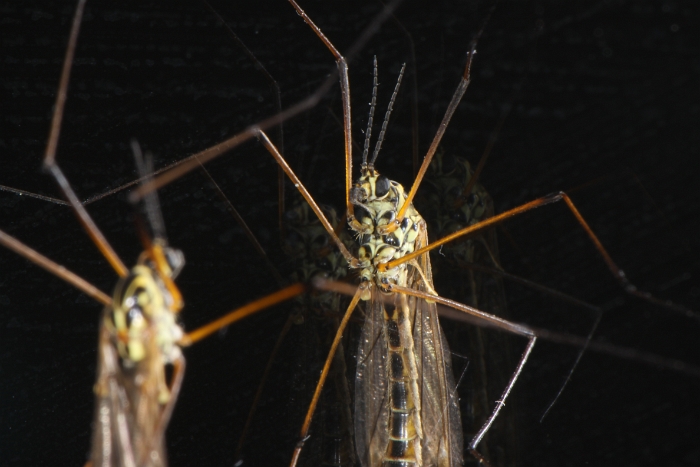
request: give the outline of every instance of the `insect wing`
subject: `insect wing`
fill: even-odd
[[[157,376],[163,370],[156,349],[150,349],[153,357],[145,359],[133,368],[123,368],[109,330],[104,321],[100,331],[99,346],[98,379],[95,386],[96,398],[96,405],[91,457],[91,467],[163,467],[167,465],[166,453],[164,443],[164,405],[159,402],[159,384]],[[109,320],[109,308],[105,313],[104,320]],[[151,339],[151,345],[155,347],[155,340]]]
[[[463,445],[461,420],[449,348],[438,319],[436,304],[414,297],[408,297],[410,306],[416,310],[413,335],[419,373],[419,381],[421,393],[421,418],[426,439],[423,448],[424,465],[449,466],[458,466],[463,464]],[[422,277],[413,267],[412,276],[409,280],[413,287],[423,292],[432,293],[432,272],[429,255],[424,253],[417,262],[423,273]],[[417,243],[418,249],[427,244],[427,232],[423,229]],[[428,288],[424,281],[428,281]]]
[[[421,299],[415,299],[415,307],[416,311],[414,341],[419,373],[421,418],[425,440],[423,444],[423,464],[449,467],[462,465],[462,457],[463,441],[459,407],[457,401],[455,383],[452,372],[451,357],[447,343],[438,322],[436,305]]]
[[[449,243],[434,257],[436,269],[441,271],[438,287],[441,294],[505,319],[509,318],[503,280],[497,275],[486,271],[501,269],[495,228]],[[449,340],[455,344],[457,354],[469,355],[469,359],[464,381],[460,384],[462,419],[469,434],[473,435],[493,411],[493,402],[499,398],[510,377],[510,372],[513,367],[511,336],[504,333],[487,331],[477,326],[455,326],[446,330]],[[493,199],[481,184],[473,181],[474,173],[467,160],[438,153],[430,166],[421,196],[417,201],[418,209],[424,214],[434,238],[441,238],[495,215]],[[480,446],[480,453],[496,465],[515,465],[518,453],[513,406],[510,402],[510,410],[496,418],[495,429],[489,432]]]
[[[355,392],[355,442],[360,463],[364,466],[377,465],[381,464],[381,458],[388,442],[388,425],[389,405],[387,371],[387,348],[383,323],[384,305],[380,299],[373,294],[367,308],[363,327],[360,338],[360,344],[357,356],[357,362]]]

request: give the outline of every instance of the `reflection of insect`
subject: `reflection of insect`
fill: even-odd
[[[274,405],[269,396],[273,388],[280,386],[285,390],[275,389],[276,399],[282,399],[285,414],[282,418],[287,420],[292,433],[297,432],[299,421],[308,403],[329,346],[336,332],[341,311],[347,304],[344,295],[325,291],[314,291],[297,297],[292,303],[292,309],[269,358],[242,436],[238,444],[236,458],[255,463],[249,444],[255,429],[267,436],[269,422],[264,422],[264,428],[257,427],[263,419],[259,405]],[[351,398],[346,356],[345,345],[341,344],[336,354],[331,374],[323,393],[319,414],[312,429],[315,435],[309,442],[299,465],[326,465],[355,466],[355,453],[352,430]],[[287,262],[292,268],[291,277],[293,282],[311,283],[316,276],[338,281],[348,273],[345,260],[329,240],[325,230],[306,203],[296,203],[285,213],[283,221],[284,231],[282,243]],[[338,225],[338,220],[333,208],[323,208],[333,225]]]
[[[310,445],[305,457],[300,460],[300,465],[322,465],[356,466],[352,416],[352,385],[349,376],[349,339],[339,345],[331,370],[328,383],[322,394],[318,417],[312,429],[316,436],[309,440]],[[342,311],[348,305],[344,295],[323,291],[318,291],[312,294],[305,294],[296,300],[292,318],[295,322],[298,351],[303,353],[304,358],[298,358],[292,379],[299,385],[296,399],[300,402],[295,410],[290,411],[293,416],[290,420],[295,432],[307,406],[328,348],[337,330]],[[343,257],[329,240],[325,230],[306,203],[300,203],[285,216],[287,221],[286,237],[283,247],[296,266],[294,275],[295,280],[307,283],[318,277],[340,281],[347,273],[347,265]],[[340,225],[332,207],[324,210],[333,225]],[[348,244],[351,240],[340,231],[340,235]]]
[[[67,282],[106,306],[100,325],[98,355],[97,381],[94,387],[96,402],[92,447],[89,466],[166,466],[164,436],[182,383],[185,361],[179,347],[189,345],[256,311],[299,294],[304,288],[296,285],[252,303],[188,334],[184,334],[178,322],[178,314],[183,305],[182,296],[173,281],[185,263],[182,253],[168,246],[156,196],[152,193],[146,200],[146,209],[154,237],[150,238],[142,228],[140,233],[144,248],[135,267],[128,269],[99,230],[79,200],[55,161],[56,151],[67,93],[70,72],[85,1],[78,2],[65,58],[43,167],[52,175],[89,236],[120,277],[111,298],[83,279],[0,230],[0,243]],[[144,163],[138,145],[132,143],[142,178],[153,171],[152,165]]]
[[[218,321],[185,335],[177,322],[177,316],[183,305],[182,298],[173,281],[184,264],[182,252],[168,247],[164,236],[158,235],[151,241],[144,237],[146,248],[135,267],[128,271],[104,239],[80,204],[55,163],[51,162],[50,168],[81,219],[86,221],[86,228],[99,246],[117,267],[121,277],[115,288],[112,299],[84,280],[1,231],[0,243],[75,286],[87,294],[106,305],[99,333],[97,381],[95,385],[96,403],[92,450],[90,466],[166,466],[164,435],[183,379],[185,362],[179,346],[189,345],[226,326],[258,310],[290,298],[303,292],[303,287],[295,285],[226,315]],[[173,368],[170,378],[166,377],[166,368],[171,364]]]

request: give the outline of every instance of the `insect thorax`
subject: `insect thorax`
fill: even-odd
[[[349,225],[357,233],[359,246],[358,256],[361,266],[360,276],[362,281],[372,282],[383,290],[388,282],[405,285],[408,264],[403,264],[383,272],[376,268],[380,264],[402,257],[425,245],[417,245],[421,230],[425,231],[425,221],[413,206],[409,205],[403,220],[397,229],[387,234],[382,234],[381,230],[395,220],[406,199],[406,194],[402,185],[379,174],[374,169],[364,169],[362,175],[354,185],[351,191],[351,201],[354,206],[355,219]]]
[[[132,269],[128,275],[120,280],[114,290],[112,307],[105,317],[105,324],[109,330],[120,357],[122,365],[127,368],[132,367],[149,357],[155,352],[161,356],[164,364],[172,363],[180,356],[180,349],[176,343],[184,336],[182,329],[176,322],[176,313],[172,309],[173,298],[154,270],[140,263]]]

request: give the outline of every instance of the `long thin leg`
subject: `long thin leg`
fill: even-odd
[[[94,222],[78,199],[59,167],[53,161],[51,165],[45,165],[47,169],[55,179],[81,224],[100,251],[120,277],[125,277],[128,273],[128,269],[118,256]]]
[[[290,167],[266,134],[262,130],[258,130],[258,137],[277,162],[282,168],[312,209],[343,255],[351,268],[355,268],[359,266],[359,262],[349,251],[345,245],[336,233],[333,227],[311,195]]]
[[[501,410],[505,406],[505,402],[514,385],[521,373],[534,347],[537,338],[533,335],[529,340],[526,348],[511,378],[500,399],[498,400],[494,411],[471,441],[469,446],[471,451],[473,452],[478,444],[482,439],[491,426]]]
[[[86,0],[78,0],[78,2],[74,16],[65,57],[63,63],[62,71],[53,115],[50,129],[50,133],[45,154],[44,164],[49,165],[53,165],[60,132],[64,109],[67,98],[67,90],[75,51]]]
[[[476,36],[472,40],[467,60],[463,74],[459,84],[455,91],[426,155],[416,176],[410,191],[396,216],[396,219],[380,232],[382,234],[390,233],[397,229],[403,220],[407,210],[412,202],[443,136],[455,110],[459,104],[470,82],[471,65],[476,51],[476,46],[489,20],[495,9],[495,3],[491,8]]]
[[[486,327],[490,327],[530,338],[532,336],[555,343],[578,347],[586,347],[593,351],[620,358],[644,363],[662,369],[680,372],[696,377],[700,377],[700,367],[686,363],[680,360],[665,357],[631,348],[618,346],[610,343],[604,342],[589,341],[589,339],[569,334],[554,332],[544,329],[507,321],[465,305],[446,298],[411,289],[393,286],[393,290],[428,300],[434,301],[443,306],[438,306],[438,312],[441,317],[453,320]],[[343,282],[339,282],[321,278],[315,278],[312,285],[321,290],[341,293],[348,296],[354,296],[357,291],[357,287]]]
[[[338,76],[337,72],[334,72],[323,82],[319,88],[310,95],[278,114],[270,117],[250,126],[241,132],[226,140],[216,145],[185,158],[157,172],[161,174],[152,181],[141,185],[130,194],[129,201],[136,202],[148,193],[164,186],[210,160],[259,135],[260,132],[282,123],[304,111],[313,107],[318,103],[323,95],[331,88]],[[402,0],[393,0],[384,6],[382,10],[363,31],[357,40],[346,54],[346,59],[357,53],[378,30],[381,25],[387,20]]]
[[[454,93],[443,118],[414,181],[410,191],[396,216],[396,220],[381,230],[380,234],[390,233],[397,229],[411,203],[436,151],[451,119],[461,100],[470,82],[470,74],[473,57],[476,51],[476,43],[473,43],[467,61],[463,75],[457,88]]]
[[[302,284],[298,283],[278,291],[241,307],[202,327],[185,335],[178,343],[182,346],[189,346],[198,341],[206,337],[222,328],[271,306],[299,295],[305,292],[307,287]]]
[[[364,291],[363,287],[358,287],[349,306],[340,323],[328,354],[313,396],[300,432],[300,439],[294,450],[292,459],[290,463],[290,467],[295,467],[299,458],[304,444],[307,438],[312,419],[320,397],[323,386],[328,375],[337,349],[340,343],[346,326]]]
[[[48,170],[55,179],[82,225],[92,240],[120,277],[125,277],[128,273],[128,269],[124,264],[99,230],[77,197],[55,161],[56,152],[67,95],[68,85],[84,7],[86,0],[79,0],[73,20],[68,47],[65,56],[51,124],[50,134],[46,149],[43,163],[46,170]]]
[[[627,293],[686,316],[700,321],[700,314],[681,305],[654,297],[651,293],[639,290],[636,286],[629,281],[624,272],[617,265],[583,217],[567,194],[560,192],[542,197],[467,227],[434,242],[429,245],[401,258],[379,265],[378,270],[384,271],[395,267],[456,239],[484,229],[508,219],[539,207],[563,200],[576,219],[579,224],[584,230],[607,265],[612,274]]]
[[[112,300],[110,296],[106,294],[79,276],[62,266],[58,264],[29,247],[13,237],[0,230],[0,244],[11,250],[54,275],[67,282],[104,305],[108,306],[112,304]]]
[[[587,338],[552,331],[523,324],[511,322],[455,301],[443,297],[396,285],[392,285],[390,290],[433,301],[445,306],[439,308],[439,314],[443,317],[486,327],[490,327],[526,337],[535,337],[556,343],[579,347],[585,347],[591,350],[620,358],[642,362],[660,368],[675,371],[679,371],[692,376],[700,377],[700,367],[686,363],[680,360],[664,357],[651,353],[603,342],[591,341]],[[353,295],[357,289],[348,284],[317,278],[314,282],[314,286],[322,290],[338,292],[348,295]]]
[[[352,185],[352,142],[350,92],[347,61],[317,26],[313,22],[299,5],[293,0],[288,0],[299,14],[331,52],[334,55],[338,69],[341,91],[343,109],[345,154],[346,170],[345,185],[346,207],[349,219],[354,219],[354,207],[350,199],[350,192]]]
[[[464,305],[445,298],[423,292],[407,287],[400,286],[395,284],[388,284],[387,287],[390,291],[403,293],[403,294],[438,302],[460,311],[474,316],[487,323],[491,326],[499,328],[509,332],[529,338],[535,335],[535,332],[527,326],[511,322],[493,315],[486,313],[475,308]]]

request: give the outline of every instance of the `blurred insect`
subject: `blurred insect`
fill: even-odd
[[[291,365],[294,369],[291,379],[291,393],[297,404],[288,411],[288,418],[295,431],[306,407],[328,349],[337,331],[340,319],[348,301],[343,294],[318,290],[298,297],[293,303],[290,337],[294,343],[293,355],[286,351],[285,365]],[[352,338],[346,334],[346,338],[339,344],[329,376],[329,382],[322,394],[319,415],[312,429],[316,435],[309,442],[309,448],[300,462],[301,465],[314,465],[355,466],[356,462],[353,431],[351,374],[355,371],[350,349],[352,345]],[[306,203],[298,203],[285,214],[285,229],[283,248],[294,269],[292,276],[293,282],[311,283],[319,277],[335,281],[344,280],[347,275],[347,264],[343,257],[329,240],[325,230]],[[346,244],[351,243],[333,209],[323,207],[324,211]]]
[[[97,381],[94,387],[96,402],[91,455],[88,466],[167,466],[164,437],[184,376],[185,362],[181,349],[242,318],[264,308],[291,298],[303,292],[304,287],[296,284],[232,312],[210,324],[186,335],[178,322],[178,316],[183,306],[183,298],[173,282],[184,265],[184,257],[181,251],[168,246],[156,195],[152,192],[145,200],[146,210],[153,235],[152,239],[142,226],[139,230],[144,249],[133,269],[127,268],[97,227],[77,197],[55,160],[56,152],[72,63],[85,2],[81,0],[76,8],[54,110],[50,134],[44,159],[44,168],[51,173],[87,233],[120,277],[111,298],[78,276],[0,230],[0,243],[79,289],[105,306],[99,332]],[[141,176],[146,178],[154,170],[149,158],[145,163],[137,143],[131,143]]]

